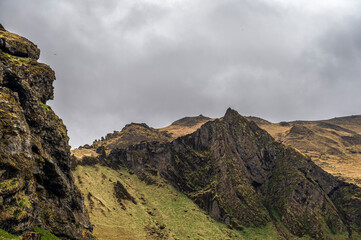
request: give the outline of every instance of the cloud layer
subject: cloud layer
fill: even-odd
[[[65,0],[61,1],[49,0],[1,0],[0,5],[0,22],[9,30],[24,36],[37,44],[42,51],[40,60],[50,65],[56,71],[55,100],[49,103],[68,126],[71,145],[75,147],[92,141],[109,132],[120,129],[128,122],[145,122],[154,127],[164,126],[181,117],[201,114],[216,117],[223,115],[227,107],[231,106],[242,114],[259,116],[272,121],[303,119],[321,119],[344,115],[361,114],[361,64],[361,2],[356,0],[332,0],[315,2],[310,0],[171,0],[167,1],[155,0],[113,0],[101,1]]]

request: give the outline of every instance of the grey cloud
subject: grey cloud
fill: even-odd
[[[76,147],[115,130],[119,130],[128,122],[145,122],[154,127],[164,126],[181,117],[201,114],[216,117],[222,116],[229,105],[245,115],[255,115],[274,121],[301,119],[319,119],[352,114],[360,114],[361,98],[357,90],[360,86],[360,33],[359,25],[361,4],[353,0],[348,1],[332,0],[327,5],[306,0],[302,5],[294,1],[272,0],[235,0],[203,1],[199,0],[169,1],[144,0],[136,1],[124,0],[90,1],[1,0],[0,5],[0,20],[5,27],[26,37],[38,44],[41,50],[41,61],[46,62],[56,71],[55,100],[49,103],[68,126],[71,145]]]

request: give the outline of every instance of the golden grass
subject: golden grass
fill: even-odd
[[[94,234],[98,239],[111,240],[126,239],[131,240],[154,239],[188,239],[209,240],[242,239],[276,239],[276,230],[272,224],[265,227],[256,229],[250,228],[246,229],[242,232],[230,229],[225,225],[214,220],[210,217],[187,197],[169,185],[158,186],[154,185],[148,185],[138,179],[137,175],[132,175],[124,169],[118,171],[102,166],[97,165],[95,166],[78,166],[73,173],[78,187],[84,196],[85,201],[85,205],[89,212],[91,221],[94,225]],[[136,204],[130,201],[122,200],[123,207],[119,204],[114,196],[114,183],[120,181],[130,194],[135,198]],[[158,233],[163,234],[161,237]]]
[[[79,149],[75,149],[71,150],[71,154],[75,156],[78,159],[83,159],[81,158],[85,156],[90,157],[97,157],[98,155],[95,150],[96,149],[89,149],[81,148],[77,148]]]
[[[344,139],[346,137],[357,137],[361,132],[361,117],[344,117],[346,118],[333,119],[325,121],[312,121],[290,122],[288,126],[284,126],[284,124],[263,123],[258,123],[260,127],[267,131],[277,140],[296,148],[301,152],[311,157],[314,162],[326,171],[348,182],[361,186],[361,144],[349,142]],[[296,133],[291,130],[293,126],[299,126],[306,129],[307,131]],[[323,123],[331,124],[333,125],[326,125]]]
[[[166,131],[168,133],[172,135],[172,139],[174,139],[185,135],[190,134],[194,132],[198,129],[204,124],[209,121],[213,121],[215,119],[206,119],[208,120],[203,120],[192,126],[171,125],[163,128],[161,128],[157,129],[162,132],[162,131]]]

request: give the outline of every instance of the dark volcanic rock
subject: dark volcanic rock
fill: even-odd
[[[135,204],[137,203],[134,198],[135,197],[132,197],[125,187],[118,181],[115,183],[114,184],[114,194],[119,203],[122,204],[122,200],[126,200],[131,201]]]
[[[89,231],[91,227],[88,216],[84,208],[82,196],[75,186],[70,170],[70,149],[68,142],[67,131],[61,119],[46,105],[46,101],[53,98],[53,82],[55,78],[54,72],[49,66],[37,62],[40,50],[29,41],[19,36],[0,29],[0,140],[0,228],[15,234],[31,231],[37,226],[41,227],[64,239],[93,239]]]
[[[198,115],[200,116],[192,117],[185,117],[174,122],[170,125],[186,126],[191,127],[198,124],[200,122],[207,121],[205,120],[210,120],[211,118],[203,116],[204,115]]]
[[[22,235],[22,240],[41,240],[41,236],[43,236],[39,233],[33,232],[29,232]]]
[[[28,40],[20,36],[6,31],[4,27],[0,24],[0,50],[1,50],[12,55],[20,57],[28,57],[35,60],[38,60],[40,55],[40,51],[35,44],[34,44]]]
[[[325,239],[338,233],[349,232],[350,236],[357,234],[361,225],[360,191],[358,187],[340,181],[318,167],[309,159],[294,149],[277,142],[265,131],[261,129],[252,121],[247,120],[232,109],[228,109],[224,117],[207,123],[193,133],[176,139],[170,143],[146,142],[121,149],[117,148],[113,149],[108,158],[108,163],[116,168],[122,165],[134,170],[137,175],[141,176],[146,172],[161,175],[177,188],[185,193],[214,218],[238,229],[249,226],[260,227],[272,222],[277,226],[284,226],[291,235],[302,236],[308,235],[315,239]],[[288,238],[283,231],[284,238]]]

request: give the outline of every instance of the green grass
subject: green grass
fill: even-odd
[[[54,235],[49,232],[48,231],[36,226],[36,227],[33,229],[37,232],[42,234],[41,240],[61,240],[58,238]]]
[[[34,227],[35,232],[41,233],[42,235],[41,240],[61,240],[49,232],[48,231],[36,226],[35,229]],[[4,240],[19,239],[17,240],[23,239],[19,236],[16,236],[9,233],[1,229],[0,230],[0,240]]]
[[[248,240],[256,240],[261,239],[266,240],[270,240],[277,239],[274,237],[278,235],[277,231],[272,223],[268,223],[265,227],[253,228],[246,228],[242,231],[243,233],[244,238]]]
[[[13,235],[1,229],[0,230],[0,240],[11,239],[20,239],[20,237]]]
[[[47,113],[45,112],[49,111],[49,107],[45,104],[40,101],[38,101],[38,103],[41,107],[44,112]]]
[[[138,179],[137,175],[132,175],[124,169],[117,171],[106,167],[95,165],[97,166],[80,166],[73,172],[76,182],[76,184],[84,195],[85,204],[90,214],[91,221],[94,225],[94,234],[99,240],[104,239],[110,240],[123,239],[182,239],[204,240],[249,239],[276,239],[277,233],[273,225],[269,224],[263,228],[247,228],[242,231],[238,231],[233,229],[229,229],[226,225],[214,220],[202,210],[186,196],[169,185],[162,184],[162,186],[148,185]],[[137,204],[123,200],[124,208],[119,204],[114,196],[113,184],[118,181],[121,182],[128,191],[135,199]],[[162,238],[158,238],[157,233],[162,234]],[[88,196],[91,192],[90,201]]]

